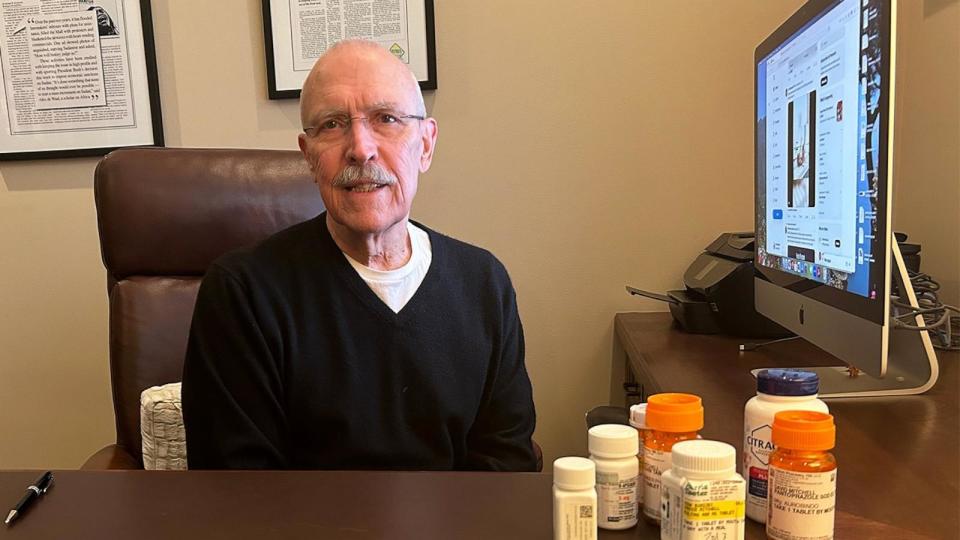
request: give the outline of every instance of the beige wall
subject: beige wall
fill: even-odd
[[[428,107],[440,123],[440,140],[433,168],[423,179],[413,215],[434,228],[493,250],[509,267],[518,291],[539,418],[537,437],[548,457],[585,451],[583,412],[607,399],[614,312],[661,309],[660,305],[626,296],[625,283],[658,290],[675,287],[692,256],[720,232],[752,227],[752,56],[754,47],[802,1],[671,2],[613,0],[591,3],[562,0],[465,2],[436,0],[439,90],[427,96]],[[6,163],[0,169],[0,468],[74,467],[114,437],[107,357],[105,275],[100,261],[91,186],[94,159]],[[243,9],[224,11],[218,1],[153,1],[165,129],[168,146],[296,148],[297,102],[267,101],[259,0],[245,0]],[[901,127],[911,135],[897,172],[912,185],[898,190],[898,224],[924,244],[925,264],[957,294],[957,239],[945,233],[957,229],[958,4],[954,1],[904,1],[903,65],[911,80],[900,95],[911,116],[902,115]],[[925,193],[947,193],[926,203]]]
[[[922,270],[934,276],[942,285],[941,301],[960,307],[960,0],[901,0],[899,43],[895,130],[894,230],[906,232],[910,241],[922,244]]]

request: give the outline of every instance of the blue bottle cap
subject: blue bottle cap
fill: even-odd
[[[757,391],[764,394],[782,396],[803,396],[817,394],[819,389],[819,376],[813,372],[798,370],[776,369],[767,369],[760,371],[757,375]]]

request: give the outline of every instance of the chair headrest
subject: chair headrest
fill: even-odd
[[[213,260],[230,250],[255,243],[280,230],[318,215],[325,208],[303,156],[295,151],[222,149],[138,148],[117,150],[104,157],[97,166],[94,186],[103,261],[113,281],[132,275],[202,275]]]

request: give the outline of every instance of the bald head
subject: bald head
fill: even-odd
[[[328,97],[335,95],[346,86],[361,90],[368,95],[357,96],[360,100],[369,99],[392,89],[395,96],[389,98],[402,108],[416,115],[425,116],[425,107],[422,95],[416,78],[406,65],[383,47],[373,42],[364,40],[344,40],[329,49],[317,60],[305,81],[301,92],[300,111],[302,127],[312,126],[313,118]]]

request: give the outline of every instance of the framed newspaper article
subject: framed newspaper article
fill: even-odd
[[[299,98],[302,84],[317,58],[337,41],[350,38],[368,39],[379,43],[408,65],[417,78],[422,90],[437,89],[433,0],[262,0],[269,99]]]
[[[1,0],[0,5],[0,78],[0,160],[19,160],[103,155],[116,148],[133,146],[164,145],[150,5],[150,0]]]

